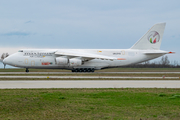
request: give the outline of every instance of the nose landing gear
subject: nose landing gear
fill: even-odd
[[[27,72],[28,74],[29,71],[27,67],[25,72]]]
[[[72,69],[72,72],[94,72],[94,68],[75,68],[77,69]]]

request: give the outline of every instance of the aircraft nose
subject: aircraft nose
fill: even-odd
[[[8,57],[4,59],[3,62],[5,64],[10,64],[10,59]]]

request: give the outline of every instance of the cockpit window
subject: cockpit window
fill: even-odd
[[[18,52],[23,52],[23,50],[19,50]]]

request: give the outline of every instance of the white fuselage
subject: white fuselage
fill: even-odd
[[[122,66],[139,63],[142,62],[156,58],[165,54],[158,54],[148,55],[143,53],[152,52],[152,50],[144,50],[126,49],[25,49],[23,50],[13,54],[6,58],[2,61],[6,64],[8,64],[16,67],[29,68],[51,69],[64,69],[83,68],[90,68],[99,69],[111,67],[117,67]],[[81,57],[70,57],[54,54],[58,51],[71,51],[81,53],[89,53],[97,55],[103,55],[113,57],[118,59],[111,60],[107,59],[90,59],[83,61],[81,65],[77,65],[73,66],[69,63],[65,64],[57,64],[56,58],[59,57],[64,57],[68,59],[68,60],[76,58],[77,59],[81,59]],[[153,50],[153,52],[157,52],[162,50]]]

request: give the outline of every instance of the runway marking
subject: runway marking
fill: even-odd
[[[101,81],[97,80],[85,80],[81,81],[65,80],[60,80],[56,81],[0,81],[0,89],[4,89],[25,88],[180,88],[180,81],[175,80],[171,80],[165,81],[159,80],[153,81],[155,80],[120,80],[122,81],[114,80],[105,80]]]

